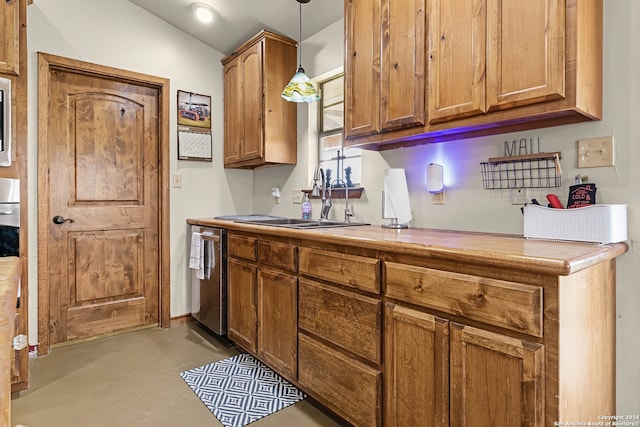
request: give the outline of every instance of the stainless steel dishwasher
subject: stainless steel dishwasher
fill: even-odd
[[[192,300],[191,313],[194,318],[215,333],[222,336],[227,334],[227,305],[226,230],[222,229],[193,225],[191,227],[190,255],[189,264],[192,274]],[[193,257],[197,258],[198,268],[194,268],[196,261]]]

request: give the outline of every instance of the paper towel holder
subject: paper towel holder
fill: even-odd
[[[385,190],[382,193],[382,219],[389,219],[392,221],[388,224],[382,224],[381,227],[383,228],[400,229],[404,229],[408,228],[408,224],[402,224],[397,222],[397,217],[391,217],[387,216],[387,205],[389,202],[385,195]]]

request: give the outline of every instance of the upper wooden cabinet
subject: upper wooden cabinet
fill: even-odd
[[[381,60],[374,59],[369,66],[381,73],[373,83],[381,90],[380,125],[369,132],[358,133],[354,128],[347,128],[347,145],[385,149],[417,143],[435,142],[538,128],[598,119],[602,117],[602,1],[554,0],[531,1],[521,0],[411,0],[411,8],[394,7],[394,0],[377,0],[376,4],[381,12],[377,38],[381,39]],[[354,7],[363,0],[347,0],[346,5],[346,81],[364,74],[362,65],[354,66],[363,42],[355,39],[367,36],[349,30],[364,22],[358,14],[363,7]],[[363,106],[358,100],[363,94],[347,84],[346,124],[352,124],[351,116],[360,117]],[[422,113],[420,101],[426,99],[426,113]],[[421,27],[424,23],[428,29],[426,33]]]
[[[297,160],[297,104],[288,102],[281,98],[282,91],[296,70],[296,42],[292,40],[263,30],[222,60],[224,68],[224,166],[231,168],[251,168],[276,164],[295,164]]]
[[[454,0],[430,0],[429,58],[430,62],[429,97],[429,122],[435,123],[556,99],[564,97],[565,46],[564,27],[565,6],[563,0],[548,0],[532,2],[525,0],[488,0],[484,1]]]
[[[0,27],[2,30],[0,33],[0,73],[19,75],[19,53],[20,45],[19,41],[20,25],[20,6],[21,2],[17,0],[7,2],[5,1],[0,2]]]
[[[425,0],[346,0],[345,4],[346,46],[345,70],[346,138],[366,136],[401,128],[425,126],[425,89],[426,21]]]

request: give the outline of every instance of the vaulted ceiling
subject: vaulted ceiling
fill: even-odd
[[[295,0],[128,0],[133,3],[164,20],[224,54],[228,54],[245,41],[264,28],[287,36],[295,40],[299,40],[299,28],[300,4]],[[302,36],[303,40],[343,17],[343,0],[312,0],[302,6]],[[194,2],[206,3],[215,10],[217,15],[212,24],[204,24],[196,20],[191,8]]]

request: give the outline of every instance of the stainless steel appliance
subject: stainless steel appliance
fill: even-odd
[[[11,80],[0,77],[0,166],[11,166],[11,108],[12,104],[11,87]]]
[[[11,256],[19,256],[19,241],[20,213],[20,182],[18,179],[6,178],[0,178],[0,257]],[[16,308],[20,307],[21,288],[19,285],[17,295],[17,301]]]
[[[19,256],[19,237],[20,215],[20,184],[18,179],[6,178],[0,178],[0,256]]]
[[[192,274],[192,306],[191,313],[194,318],[218,335],[227,335],[227,305],[226,230],[195,225],[191,225],[190,257],[189,264]]]

